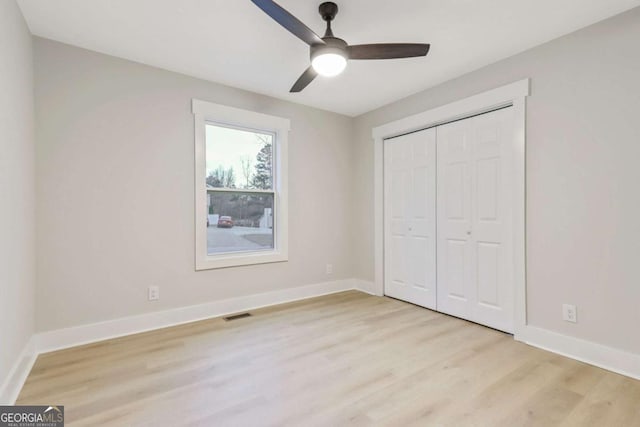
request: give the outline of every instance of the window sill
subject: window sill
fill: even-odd
[[[254,265],[268,263],[284,262],[288,261],[288,255],[285,253],[274,251],[266,251],[264,252],[245,252],[234,254],[226,254],[201,257],[196,260],[196,271],[243,266]]]

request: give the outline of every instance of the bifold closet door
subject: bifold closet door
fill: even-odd
[[[384,204],[385,230],[384,234],[385,294],[400,299],[428,308],[436,309],[436,206],[436,132],[434,128],[421,131],[384,141]]]
[[[508,332],[513,332],[514,315],[513,228],[512,219],[514,164],[513,139],[513,107],[500,110],[437,127],[437,209],[438,213],[437,274],[438,291],[437,310]]]

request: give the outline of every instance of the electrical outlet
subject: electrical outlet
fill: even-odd
[[[148,289],[148,300],[151,301],[155,301],[160,299],[160,294],[159,287],[157,286],[149,286]]]
[[[326,264],[326,274],[332,274],[333,272],[333,265],[331,264]]]
[[[569,322],[576,323],[577,321],[577,310],[575,305],[565,304],[563,304],[563,320]]]

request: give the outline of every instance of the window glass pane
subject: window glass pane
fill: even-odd
[[[272,157],[273,135],[249,130],[243,130],[225,127],[208,123],[206,127],[206,172],[207,188],[223,188],[262,189],[269,190],[273,189]]]
[[[207,245],[209,255],[224,253],[249,251],[270,250],[274,249],[273,205],[274,197],[272,193],[262,194],[235,192],[216,192],[209,189],[207,196],[208,202]]]

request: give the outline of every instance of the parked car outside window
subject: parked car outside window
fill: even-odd
[[[220,228],[232,228],[234,224],[233,221],[232,217],[228,216],[220,216],[218,220],[217,227]]]

